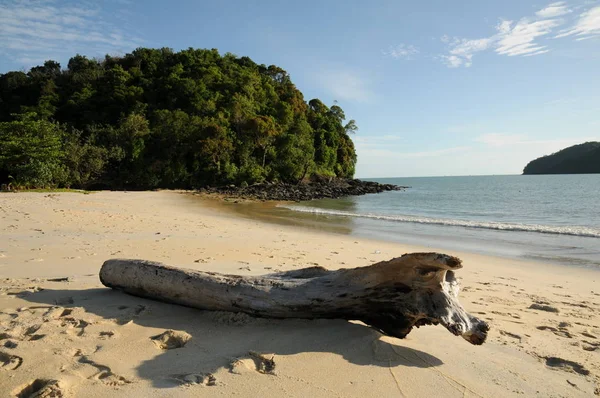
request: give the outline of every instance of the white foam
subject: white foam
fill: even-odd
[[[302,206],[284,204],[279,206],[287,209],[299,212],[326,215],[375,219],[397,222],[452,226],[496,230],[530,232],[549,234],[566,235],[586,237],[600,238],[600,229],[578,226],[555,226],[526,224],[474,221],[450,219],[434,218],[416,216],[398,215],[384,215],[369,213],[363,214],[343,211],[322,209]]]

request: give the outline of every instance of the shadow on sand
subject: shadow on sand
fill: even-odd
[[[361,366],[398,366],[428,368],[441,365],[442,361],[427,353],[401,346],[401,340],[393,339],[394,345],[382,339],[380,333],[362,324],[338,320],[276,320],[250,317],[244,314],[204,311],[135,297],[106,288],[93,288],[82,290],[55,290],[47,289],[20,297],[34,305],[58,305],[67,308],[81,307],[88,313],[96,315],[113,324],[118,337],[120,328],[130,321],[142,327],[155,328],[163,331],[171,329],[188,333],[193,337],[184,347],[167,350],[159,350],[150,339],[158,331],[150,329],[135,336],[134,344],[140,347],[139,351],[144,352],[149,346],[157,350],[158,356],[143,361],[137,368],[137,376],[151,381],[155,388],[168,388],[178,385],[172,376],[178,374],[211,374],[224,367],[228,368],[238,358],[248,358],[249,351],[275,355],[275,361],[281,356],[303,353],[331,353],[341,356],[350,363]]]

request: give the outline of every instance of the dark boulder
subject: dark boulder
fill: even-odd
[[[232,185],[220,187],[208,187],[199,189],[199,193],[218,194],[236,198],[285,201],[302,201],[325,198],[337,198],[385,192],[388,191],[398,191],[403,190],[407,187],[390,184],[382,184],[375,182],[356,179],[325,179],[321,178],[313,181],[298,184],[276,183],[263,183],[250,185],[244,184],[239,187]]]

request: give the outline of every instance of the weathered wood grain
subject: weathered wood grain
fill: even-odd
[[[134,295],[206,310],[242,312],[261,317],[278,318],[337,318],[362,321],[388,335],[403,338],[416,326],[441,324],[454,334],[461,336],[471,343],[479,345],[485,341],[489,327],[487,323],[467,313],[458,301],[459,284],[453,272],[463,266],[458,258],[438,253],[410,253],[394,259],[363,267],[330,271],[322,267],[314,267],[260,276],[239,276],[177,268],[142,260],[112,259],[104,263],[100,272],[100,279],[104,285]]]

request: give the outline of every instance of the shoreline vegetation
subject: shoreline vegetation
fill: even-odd
[[[77,55],[70,59],[66,68],[53,60],[25,71],[12,71],[0,75],[0,184],[10,185],[12,189],[51,188],[114,189],[118,190],[195,189],[204,187],[269,183],[295,184],[315,178],[353,178],[357,158],[351,137],[358,129],[354,120],[347,120],[343,109],[335,102],[330,107],[318,99],[305,100],[285,70],[275,65],[257,64],[249,58],[226,53],[222,55],[215,49],[189,49],[176,52],[168,48],[157,49],[139,48],[129,54],[92,59]]]

